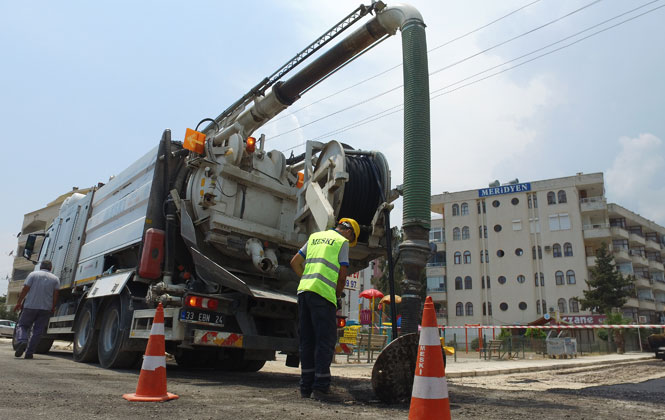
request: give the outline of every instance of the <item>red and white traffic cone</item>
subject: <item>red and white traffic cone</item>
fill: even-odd
[[[158,402],[166,401],[179,398],[180,396],[167,392],[166,371],[165,343],[164,330],[164,313],[162,304],[159,303],[153,322],[137,386],[136,392],[132,394],[124,394],[122,397],[129,401]]]
[[[419,340],[418,353],[409,414],[409,420],[432,419],[439,419],[450,420],[451,416],[447,385],[443,360],[442,349],[438,332],[434,305],[432,299],[428,296],[425,303],[423,312],[422,327]]]

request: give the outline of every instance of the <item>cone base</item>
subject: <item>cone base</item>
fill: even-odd
[[[167,392],[165,395],[159,396],[141,396],[134,393],[130,394],[123,394],[123,398],[129,401],[148,402],[162,402],[174,399],[178,399],[179,397],[178,395]]]

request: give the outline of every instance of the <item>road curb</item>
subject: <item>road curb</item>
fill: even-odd
[[[581,362],[570,364],[564,364],[522,367],[518,368],[511,368],[484,370],[463,371],[446,373],[446,378],[458,378],[480,376],[491,376],[507,374],[525,373],[542,371],[570,369],[604,365],[610,364],[614,366],[632,363],[647,360],[654,359],[653,355],[645,355],[642,357],[638,357],[623,361],[619,360],[603,360],[587,362]]]

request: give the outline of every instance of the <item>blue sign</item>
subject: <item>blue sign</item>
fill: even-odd
[[[482,198],[483,197],[506,194],[530,191],[531,187],[530,183],[523,183],[517,184],[506,185],[495,187],[491,187],[480,189],[478,191],[478,196]]]

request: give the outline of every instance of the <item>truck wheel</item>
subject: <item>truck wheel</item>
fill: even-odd
[[[77,362],[97,362],[97,352],[98,332],[94,327],[94,307],[92,301],[86,301],[76,320],[74,328],[73,353],[73,359]]]
[[[133,351],[123,351],[122,348],[129,335],[129,328],[122,329],[121,320],[122,318],[120,300],[114,299],[106,308],[104,312],[99,333],[99,337],[97,349],[98,358],[101,366],[105,368],[127,368],[133,366],[141,353]]]
[[[51,348],[54,341],[54,339],[46,338],[41,338],[35,350],[35,353],[40,354],[45,354],[49,352]]]

